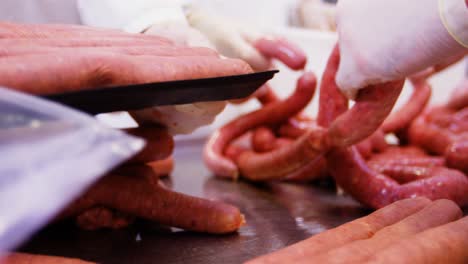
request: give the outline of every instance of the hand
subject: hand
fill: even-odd
[[[252,68],[257,71],[262,71],[271,68],[271,58],[278,59],[292,69],[299,70],[304,68],[306,61],[306,56],[301,50],[291,43],[283,39],[270,36],[263,35],[251,29],[252,25],[243,25],[201,10],[193,6],[189,6],[186,11],[187,20],[192,27],[197,29],[205,35],[222,55],[232,58],[239,58],[249,63]]]
[[[317,235],[281,250],[248,262],[249,264],[274,263],[399,263],[466,263],[468,259],[466,248],[468,244],[468,217],[462,218],[462,212],[456,204],[448,200],[440,200],[432,202],[424,198],[415,198],[396,202],[369,215]]]
[[[167,38],[174,42],[175,44],[183,46],[200,47],[206,47],[210,48],[215,49],[214,45],[198,30],[190,26],[185,22],[173,22],[161,23],[153,25],[151,27],[144,31],[144,34],[155,35]]]
[[[400,0],[389,1],[383,0],[340,0],[338,4],[338,26],[341,61],[337,76],[337,82],[341,90],[350,98],[354,98],[357,90],[371,84],[376,84],[401,79],[440,62],[448,57],[460,56],[467,53],[468,41],[468,32],[466,32],[468,12],[463,0],[443,0],[444,5],[451,8],[439,10],[438,1],[416,0],[412,1]],[[448,18],[446,23],[458,40],[451,36],[441,20],[440,12]]]
[[[223,111],[227,103],[224,101],[216,102],[202,102],[191,104],[169,106],[155,107],[138,111],[131,111],[132,117],[140,123],[154,122],[165,125],[171,134],[188,134],[200,127],[213,123],[217,115]],[[182,22],[168,22],[154,25],[144,32],[145,34],[156,35],[168,38],[178,45],[185,46],[191,46],[215,48],[206,37],[197,30]]]

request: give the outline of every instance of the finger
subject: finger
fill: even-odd
[[[415,198],[413,199],[407,199],[398,201],[367,216],[342,225],[336,228],[316,235],[306,240],[300,242],[268,255],[260,257],[249,262],[250,264],[271,263],[287,263],[292,259],[311,259],[315,256],[324,252],[340,247],[356,240],[369,238],[384,227],[394,224],[411,215],[421,210],[431,202],[425,198]]]
[[[168,133],[166,129],[160,127],[154,126],[147,126],[145,127],[141,127],[124,130],[129,134],[145,139],[146,143],[144,149],[138,153],[138,154],[128,161],[130,163],[146,163],[160,160],[168,158],[172,154],[174,147],[174,141],[172,136]]]
[[[231,55],[228,48],[224,53],[221,49],[220,53],[224,54],[229,57],[237,57],[246,61],[254,70],[259,71],[263,71],[269,69],[271,65],[270,59],[265,56],[249,43],[239,36],[232,36],[231,43],[231,48],[229,48],[235,52]]]
[[[468,246],[468,216],[457,221],[433,228],[398,242],[375,254],[367,263],[412,263],[416,264],[431,263],[448,263],[455,264],[468,262],[468,252],[466,249]]]
[[[363,240],[358,240],[333,250],[329,251],[314,258],[315,263],[361,263],[365,261],[373,255],[393,244],[428,229],[446,224],[456,220],[462,217],[462,213],[459,207],[453,202],[449,200],[438,200],[428,205],[423,209],[415,213],[392,225],[386,227],[378,231],[372,238]],[[293,262],[300,263],[307,261],[303,259]]]
[[[286,65],[290,68],[294,70],[299,70],[304,69],[307,61],[307,57],[304,51],[292,43],[286,40],[282,39],[274,39],[263,38],[256,40],[254,45],[259,52],[263,55],[269,58],[277,59]]]

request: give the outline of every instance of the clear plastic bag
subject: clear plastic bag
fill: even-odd
[[[120,131],[109,128],[100,123],[92,117],[63,106],[35,97],[0,88],[0,252],[10,250],[17,246],[52,219],[59,211],[80,194],[91,184],[108,171],[140,150],[144,144],[143,140],[130,136]]]

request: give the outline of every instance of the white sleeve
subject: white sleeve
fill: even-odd
[[[101,27],[122,29],[128,32],[137,33],[142,32],[152,25],[172,21],[186,23],[186,19],[183,10],[183,5],[188,4],[189,0],[101,0],[78,0],[77,5],[81,17],[82,23],[87,25]]]

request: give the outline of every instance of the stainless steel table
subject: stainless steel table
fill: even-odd
[[[330,183],[324,183],[312,185],[301,185],[286,183],[253,184],[242,181],[232,182],[214,178],[201,162],[202,142],[189,141],[176,145],[176,166],[171,182],[175,190],[199,196],[226,201],[239,207],[246,217],[247,224],[234,234],[219,236],[193,233],[175,229],[164,228],[153,224],[141,221],[126,229],[118,230],[84,231],[78,229],[71,223],[63,223],[50,226],[41,231],[19,250],[24,252],[72,257],[109,264],[132,263],[144,264],[148,263],[238,263],[276,250],[318,233],[369,213],[370,212],[348,197],[338,196]]]

